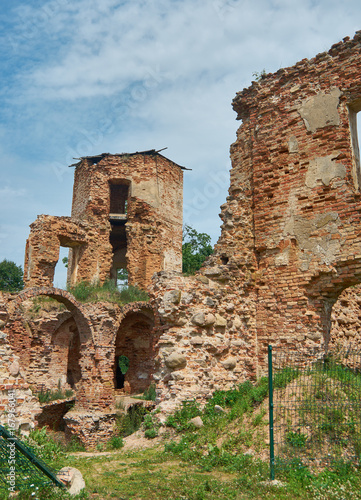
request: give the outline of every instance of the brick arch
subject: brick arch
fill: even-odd
[[[40,296],[47,296],[52,298],[65,305],[72,314],[77,325],[79,332],[81,342],[85,343],[92,340],[94,344],[94,333],[91,324],[91,320],[87,314],[81,303],[78,302],[72,294],[62,289],[51,287],[33,287],[21,291],[16,298],[9,305],[10,312],[15,312],[17,307],[20,306],[23,301]]]
[[[157,316],[156,312],[150,304],[145,302],[140,302],[136,303],[128,304],[122,308],[120,324],[115,333],[113,341],[113,357],[114,385],[116,389],[123,389],[127,392],[134,393],[142,392],[148,388],[153,381],[153,377],[155,369],[155,361],[157,349],[157,331],[159,335],[159,329],[155,328],[157,321]],[[130,362],[130,367],[125,377],[120,374],[117,365],[118,356],[126,355]]]
[[[122,322],[131,314],[138,314],[144,316],[148,319],[151,319],[156,325],[158,321],[158,316],[157,311],[152,305],[147,302],[135,302],[133,303],[129,303],[122,307],[121,312],[119,319],[119,326],[115,329],[113,339],[112,337],[111,342],[112,346],[115,343],[118,332],[122,325]]]
[[[140,313],[146,316],[154,318],[156,311],[155,309],[150,303],[146,302],[135,302],[127,304],[126,305],[122,307],[121,318],[121,319],[125,319],[123,318],[130,313]]]

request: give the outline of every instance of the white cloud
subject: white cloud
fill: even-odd
[[[157,67],[164,83],[183,84],[188,81],[193,84],[209,82],[224,74],[236,72],[239,65],[253,66],[254,71],[259,68],[258,64],[269,62],[273,65],[269,70],[276,70],[283,60],[285,65],[293,60],[292,53],[302,48],[309,55],[310,47],[327,28],[332,33],[332,27],[338,25],[345,12],[345,7],[334,2],[334,8],[325,8],[325,1],[320,3],[291,1],[278,2],[254,1],[214,1],[207,4],[200,0],[188,0],[158,3],[139,1],[117,3],[110,1],[101,5],[97,2],[79,0],[53,18],[53,36],[61,33],[66,39],[59,47],[55,58],[36,65],[27,75],[34,93],[42,89],[41,98],[58,99],[74,99],[88,97],[109,96],[126,89],[135,82],[143,81]]]
[[[0,151],[2,159],[0,198],[0,234],[15,232],[22,237],[1,239],[1,250],[5,255],[12,256],[15,240],[23,252],[29,224],[41,213],[67,216],[71,207],[72,170],[67,168],[73,157],[108,152],[127,152],[168,146],[166,156],[193,170],[185,173],[184,204],[196,229],[210,232],[214,241],[220,232],[219,205],[225,201],[227,186],[212,185],[217,172],[229,170],[229,145],[234,141],[237,127],[231,101],[236,92],[249,85],[254,71],[275,71],[305,57],[311,57],[358,29],[360,6],[358,1],[314,0],[184,0],[56,0],[41,2],[34,0],[18,0],[16,7],[7,6],[7,25],[1,40],[4,49],[3,84],[0,94]]]

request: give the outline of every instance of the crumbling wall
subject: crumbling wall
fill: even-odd
[[[355,146],[354,113],[360,109],[361,89],[359,78],[361,67],[361,32],[351,40],[347,39],[311,60],[303,60],[292,67],[267,76],[238,94],[233,102],[234,108],[243,121],[231,150],[232,166],[230,197],[222,212],[226,224],[217,247],[216,257],[227,251],[227,237],[233,237],[242,224],[228,210],[243,203],[246,196],[252,201],[252,230],[250,230],[257,267],[253,280],[257,295],[255,340],[259,361],[263,364],[267,343],[273,343],[289,349],[306,349],[328,343],[331,323],[331,309],[342,290],[361,281],[359,164],[357,160],[358,151]],[[250,173],[248,186],[242,182],[246,171]]]
[[[156,345],[159,334],[154,327],[154,315],[152,310],[141,312],[138,309],[135,313],[129,312],[121,321],[119,329],[116,335],[114,346],[115,364],[115,389],[124,389],[124,393],[137,394],[142,394],[154,381],[153,377],[155,371]],[[118,358],[123,355],[129,359],[129,367],[125,375],[123,375],[117,365]]]
[[[29,289],[12,302],[18,306],[27,298],[43,293],[55,297],[69,308],[79,334],[79,365],[81,377],[76,385],[77,407],[65,419],[69,429],[81,433],[85,442],[96,428],[104,427],[104,433],[110,433],[113,414],[116,357],[127,350],[131,359],[135,349],[144,349],[143,357],[133,356],[132,362],[146,371],[146,383],[156,380],[158,400],[165,410],[173,409],[181,400],[195,398],[204,402],[215,389],[227,388],[243,380],[255,378],[265,371],[267,345],[302,353],[317,347],[326,348],[330,341],[332,307],[340,295],[341,307],[350,299],[341,296],[343,290],[361,281],[360,165],[356,129],[356,113],[361,110],[361,31],[351,40],[345,39],[327,52],[262,78],[235,96],[233,106],[242,122],[232,147],[229,196],[221,208],[222,232],[214,251],[197,277],[185,277],[176,272],[163,271],[180,266],[181,244],[181,168],[154,152],[84,158],[76,166],[72,219],[66,219],[67,231],[74,235],[67,241],[80,243],[71,247],[70,274],[77,279],[104,280],[114,267],[113,254],[126,261],[131,283],[145,286],[157,270],[150,287],[151,305],[133,304],[122,308],[109,304],[78,304],[68,292],[43,288]],[[40,243],[29,243],[29,268],[38,269],[27,282],[41,283],[40,274],[48,282],[51,272],[46,270],[46,263],[53,265],[60,237],[53,235],[48,218],[38,222],[50,239],[49,254],[42,263]],[[59,325],[46,337],[60,344],[51,349],[58,365],[71,333],[69,321],[67,330]],[[129,386],[141,390],[142,376],[138,369],[129,372]],[[25,330],[13,342],[18,349],[27,345]],[[113,188],[122,195],[117,204],[111,201],[112,183],[123,188]],[[334,325],[339,331],[343,312],[335,307]],[[19,317],[13,307],[12,328],[21,330]],[[126,245],[115,250],[117,241]]]
[[[356,352],[360,352],[361,346],[361,286],[357,286],[348,288],[343,291],[340,295],[332,310],[331,319],[331,327],[329,345],[334,351],[350,352],[352,356]]]
[[[169,269],[180,271],[182,266],[182,202],[183,168],[153,150],[142,153],[114,155],[106,154],[81,159],[75,166],[72,213],[71,217],[57,217],[41,215],[31,226],[31,231],[26,247],[24,281],[26,287],[41,286],[52,286],[55,267],[59,258],[59,246],[69,247],[68,272],[68,283],[72,286],[82,281],[103,283],[111,278],[116,279],[117,269],[127,268],[130,284],[146,288],[155,272]]]
[[[58,217],[45,215],[41,215],[30,225],[31,231],[26,244],[24,270],[24,283],[26,287],[43,286],[52,286],[55,272],[55,267],[58,261],[60,246],[76,248],[78,253],[83,251],[88,244],[89,234],[89,228],[85,227],[76,223],[68,217]]]
[[[124,263],[128,271],[129,283],[145,288],[149,284],[154,273],[163,270],[181,270],[182,220],[182,203],[183,173],[182,168],[154,151],[142,153],[113,155],[100,155],[99,157],[85,158],[76,166],[73,196],[72,219],[84,221],[98,233],[98,239],[91,246],[95,255],[111,241],[113,248],[108,257],[124,248]],[[109,278],[111,270],[108,260],[98,259],[96,268],[90,263],[86,263],[84,257],[79,261],[77,280],[84,279],[84,273],[93,272],[92,280]],[[124,213],[111,213],[118,204],[112,201],[111,195],[113,186],[123,186],[128,194],[122,204]],[[72,274],[72,263],[70,262],[68,273]],[[124,225],[124,234],[120,231]]]
[[[41,410],[38,400],[33,394],[26,379],[25,373],[22,367],[22,362],[21,357],[13,348],[10,342],[7,334],[4,328],[8,320],[8,311],[7,307],[8,299],[8,294],[4,294],[0,292],[0,424],[8,426],[12,430],[20,430],[23,432],[27,432],[35,427],[35,418],[40,414]]]
[[[114,396],[115,392],[115,365],[117,349],[124,347],[131,362],[131,369],[126,377],[133,392],[144,391],[153,381],[154,367],[159,331],[159,323],[151,305],[142,302],[132,303],[122,307],[111,303],[96,303],[79,304],[69,292],[55,288],[37,287],[15,294],[9,294],[2,310],[0,300],[0,315],[2,328],[0,338],[6,339],[6,349],[0,349],[4,376],[0,390],[24,389],[30,392],[26,396],[30,402],[37,401],[30,389],[36,393],[42,390],[73,389],[76,401],[75,408],[63,418],[67,426],[66,432],[75,434],[88,446],[95,445],[98,439],[106,439],[110,437],[115,420]],[[23,424],[25,419],[31,419],[34,425],[35,416],[42,410],[37,402],[34,412],[30,415],[27,407],[19,408],[18,421]],[[42,309],[41,303],[31,301],[39,297],[50,297],[65,306],[67,311],[46,302]],[[5,392],[0,403],[5,409],[6,401]]]
[[[195,399],[201,402],[207,400],[215,390],[231,388],[241,380],[254,377],[255,371],[255,359],[253,335],[254,327],[254,301],[251,295],[241,290],[236,291],[223,281],[226,277],[223,268],[214,266],[208,269],[212,277],[201,275],[194,277],[185,277],[178,273],[161,272],[153,278],[152,297],[160,318],[162,333],[159,338],[156,365],[157,369],[154,378],[156,382],[159,400],[164,411],[171,411],[184,400]]]
[[[167,339],[160,351],[159,378],[164,406],[174,405],[185,396],[206,398],[213,388],[254,377],[265,371],[267,346],[270,342],[277,348],[307,352],[316,347],[326,348],[330,338],[332,307],[343,290],[361,281],[361,234],[359,181],[360,175],[359,154],[355,132],[355,113],[361,109],[361,31],[351,40],[347,39],[311,60],[303,60],[294,66],[265,76],[237,95],[232,104],[242,122],[237,134],[237,140],[231,147],[231,168],[229,195],[221,209],[222,233],[213,253],[197,278],[164,279],[159,273],[153,284],[151,294],[157,305],[164,330],[160,343]],[[221,348],[211,354],[207,346],[216,340],[216,314],[222,318]],[[222,369],[229,356],[228,377]],[[179,366],[172,362],[172,357],[179,359]]]

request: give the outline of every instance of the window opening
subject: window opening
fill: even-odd
[[[67,271],[68,263],[67,259],[68,259],[69,248],[60,246],[59,253],[59,258],[57,263],[55,267],[53,283],[54,287],[66,290],[67,284]]]
[[[228,256],[222,255],[221,257],[221,261],[223,265],[227,265],[229,260]]]
[[[128,185],[120,184],[110,184],[110,214],[127,214],[128,189]]]
[[[81,379],[81,370],[79,362],[80,358],[80,340],[79,333],[75,325],[69,328],[70,335],[69,336],[68,364],[67,365],[67,383],[74,389],[76,385]]]
[[[121,290],[122,289],[128,286],[128,272],[126,268],[120,268],[115,271],[117,271],[117,275],[116,277],[117,281],[116,282],[117,288]]]
[[[110,241],[113,251],[113,260],[111,273],[111,277],[115,282],[118,288],[122,288],[127,285],[128,280],[126,256],[127,248],[127,238],[125,225],[127,221],[128,204],[129,184],[114,182],[109,184],[110,192],[110,211],[109,218],[111,225]]]

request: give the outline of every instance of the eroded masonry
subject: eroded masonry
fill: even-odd
[[[183,400],[193,398],[204,402],[214,390],[227,388],[246,379],[254,379],[265,371],[266,348],[269,343],[289,350],[308,353],[315,347],[327,348],[330,343],[358,343],[359,295],[351,286],[361,282],[360,158],[357,134],[357,114],[361,109],[361,31],[352,39],[346,38],[326,52],[262,78],[235,96],[233,107],[242,122],[231,150],[232,164],[229,195],[221,209],[222,231],[214,253],[196,277],[184,277],[181,273],[181,209],[182,169],[155,152],[131,155],[104,155],[83,159],[76,166],[72,218],[39,217],[32,226],[26,253],[26,290],[16,296],[2,295],[0,312],[3,316],[1,339],[5,362],[2,369],[2,406],[6,407],[6,389],[16,386],[24,399],[23,415],[39,412],[27,387],[42,383],[51,388],[60,383],[75,390],[75,408],[63,416],[67,432],[76,433],[87,446],[110,434],[114,420],[114,396],[118,390],[131,393],[143,390],[153,381],[156,385],[158,406],[163,411],[170,411]],[[70,248],[69,282],[104,280],[121,268],[128,268],[131,282],[147,288],[151,298],[149,303],[135,303],[122,308],[109,304],[80,304],[67,292],[52,288],[53,270],[58,257],[59,244]],[[62,311],[51,311],[43,317],[31,317],[32,299],[40,295],[51,296],[65,307]],[[116,370],[118,356],[123,354],[129,358],[131,367],[123,379]]]
[[[52,286],[55,268],[59,258],[59,247],[69,247],[68,283],[72,286],[81,281],[102,283],[111,278],[116,279],[118,269],[127,269],[130,283],[145,288],[155,272],[163,270],[181,271],[183,169],[154,150],[129,154],[105,154],[82,158],[74,165],[75,171],[71,217],[59,217],[40,215],[32,225],[26,248],[24,278],[26,286]]]

